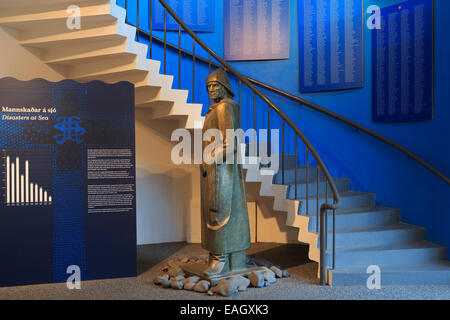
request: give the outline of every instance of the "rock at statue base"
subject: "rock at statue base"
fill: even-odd
[[[185,285],[189,283],[191,283],[195,284],[199,282],[200,281],[200,277],[196,276],[192,276],[188,278],[186,278],[183,280],[180,281],[182,282],[184,286]]]
[[[226,279],[220,280],[216,286],[212,288],[212,291],[225,297],[226,297],[237,294],[238,292],[238,288],[239,282],[233,279],[233,278],[230,278]]]
[[[264,280],[268,282],[269,282],[269,284],[275,283],[277,281],[274,275],[274,274],[267,272],[265,272],[264,275]]]
[[[236,280],[238,283],[238,291],[242,292],[247,290],[250,284],[250,280],[249,279],[242,276],[238,276],[237,275]]]
[[[282,275],[284,278],[290,277],[290,273],[286,270],[283,270]]]
[[[210,282],[205,280],[201,280],[203,281],[199,281],[194,287],[194,291],[202,293],[206,293],[209,289],[210,285]]]
[[[161,284],[163,288],[170,288],[171,286],[171,281],[169,280],[164,280]]]
[[[267,268],[269,268],[273,266],[273,264],[269,261],[265,259],[261,258],[258,258],[254,256],[247,256],[247,260],[246,260],[248,265],[259,266],[263,266]]]
[[[274,277],[275,277],[275,272],[270,269],[266,267],[263,267],[263,268],[266,274],[267,273],[268,273]]]
[[[172,281],[171,286],[174,289],[179,290],[183,289],[183,284],[179,281]]]
[[[154,283],[154,284],[159,285],[161,285],[164,280],[169,280],[169,275],[167,274],[163,274],[165,275],[160,275],[156,277],[155,276]]]
[[[185,277],[183,275],[179,275],[175,277],[171,277],[170,280],[173,281],[180,281],[185,280]]]
[[[253,272],[249,274],[248,279],[249,279],[252,286],[253,287],[255,287],[260,288],[264,286],[264,277],[263,273],[259,272]]]
[[[269,269],[272,271],[273,271],[277,279],[278,278],[282,278],[283,276],[282,271],[278,268],[274,266],[273,266]]]
[[[189,282],[185,284],[184,285],[184,289],[187,290],[191,291],[195,289],[194,288],[196,285],[196,283]]]

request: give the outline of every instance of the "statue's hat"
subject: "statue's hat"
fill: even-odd
[[[219,68],[209,75],[206,79],[206,83],[208,86],[208,83],[213,82],[217,82],[224,86],[231,95],[233,97],[234,97],[234,93],[230,85],[228,76],[224,70]]]

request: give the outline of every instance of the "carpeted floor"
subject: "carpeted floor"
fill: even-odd
[[[164,289],[153,284],[153,279],[170,259],[207,254],[198,244],[173,243],[138,246],[138,277],[89,281],[82,282],[80,290],[68,290],[65,283],[14,287],[0,288],[0,299],[127,299],[200,300],[206,299],[253,300],[322,300],[349,300],[362,299],[366,300],[429,299],[450,300],[450,286],[386,286],[379,290],[370,290],[364,287],[325,287],[319,286],[316,276],[318,264],[308,261],[307,256],[308,247],[303,245],[254,244],[248,253],[268,260],[288,270],[292,274],[290,278],[279,279],[277,283],[262,289],[250,288],[236,296],[227,298],[215,296],[211,297],[204,294],[184,290]]]

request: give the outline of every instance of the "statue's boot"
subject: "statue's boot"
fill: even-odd
[[[209,258],[208,267],[204,272],[205,275],[209,276],[213,276],[218,275],[229,272],[229,262],[228,255],[216,255],[210,254]]]

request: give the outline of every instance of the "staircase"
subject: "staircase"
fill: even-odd
[[[135,84],[135,95],[136,107],[151,110],[152,119],[166,119],[176,121],[181,128],[194,129],[202,126],[201,104],[187,103],[188,91],[172,89],[173,76],[160,73],[161,61],[147,59],[147,46],[135,41],[136,28],[125,23],[126,10],[116,5],[116,0],[0,0],[0,26],[14,35],[20,45],[27,48],[64,77],[83,82],[99,80],[109,83],[129,81]],[[356,285],[365,286],[368,277],[367,266],[374,265],[380,266],[382,285],[425,284],[450,284],[450,265],[445,259],[445,248],[424,241],[425,229],[400,223],[400,209],[375,206],[375,194],[351,191],[349,179],[335,178],[334,182],[341,198],[340,205],[333,220],[332,212],[328,211],[327,238],[327,249],[324,262],[327,268],[327,284],[332,285]],[[284,155],[284,180],[281,171],[270,172],[259,162],[255,165],[245,165],[247,186],[257,184],[260,188],[259,197],[272,197],[274,211],[287,213],[286,224],[299,229],[298,241],[310,244],[309,259],[319,262],[320,258],[317,210],[325,202],[332,203],[333,198],[325,180],[317,175],[317,166],[298,166],[296,155]],[[68,15],[66,8],[75,2],[82,10],[81,30],[69,30],[66,25]],[[333,221],[335,222],[335,241],[333,241]],[[336,249],[333,269],[333,243]]]
[[[425,228],[400,223],[400,209],[375,206],[375,193],[356,192],[349,189],[350,179],[336,178],[334,180],[341,198],[341,204],[335,215],[335,269],[332,268],[333,224],[333,212],[328,212],[327,248],[325,259],[327,270],[327,284],[337,286],[365,286],[371,273],[367,273],[367,268],[372,265],[377,265],[381,271],[381,285],[423,285],[450,284],[450,263],[446,261],[446,248],[424,240]],[[256,184],[260,185],[260,197],[273,197],[273,211],[287,213],[286,224],[299,229],[298,241],[309,244],[309,260],[320,262],[320,255],[317,210],[325,201],[332,202],[332,197],[323,178],[317,179],[317,166],[298,166],[294,160],[296,155],[285,155],[285,174],[283,183],[281,170],[272,175],[267,171],[261,176],[261,165],[246,165],[246,185]],[[295,199],[295,180],[297,181],[297,199]],[[308,199],[306,195],[307,180],[308,184]]]

